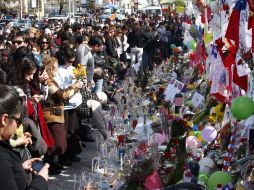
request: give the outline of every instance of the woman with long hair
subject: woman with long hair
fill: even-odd
[[[50,173],[55,173],[53,174],[59,173],[62,168],[60,165],[54,162],[54,158],[56,155],[60,155],[65,153],[67,146],[67,138],[65,126],[64,109],[64,101],[68,99],[80,90],[84,82],[78,81],[67,88],[61,89],[57,82],[56,82],[54,78],[57,74],[58,68],[58,60],[54,57],[48,57],[43,60],[43,64],[45,65],[47,73],[49,74],[48,87],[49,85],[49,94],[47,100],[44,102],[43,107],[44,117],[54,139],[55,144],[52,148],[48,149],[46,158],[48,163],[50,163]]]
[[[46,83],[41,83],[38,75],[36,75],[37,69],[35,62],[31,59],[26,57],[24,57],[18,65],[18,67],[16,71],[17,79],[14,85],[18,85],[21,89],[22,88],[24,92],[27,96],[27,113],[30,119],[32,119],[36,125],[40,128],[41,134],[48,148],[52,147],[54,145],[54,141],[46,123],[45,122],[40,101],[46,97],[47,92],[44,91],[48,89],[45,87]]]
[[[74,161],[79,162],[80,158],[77,157],[75,152],[75,148],[72,148],[74,143],[73,140],[76,136],[76,132],[79,126],[76,113],[76,107],[81,104],[82,98],[80,93],[75,93],[76,98],[70,100],[65,102],[65,106],[64,117],[66,126],[67,136],[67,149],[65,154],[59,156],[59,164],[67,166],[71,165],[73,160]],[[61,89],[67,89],[72,86],[74,81],[73,78],[75,77],[73,73],[73,69],[74,69],[73,65],[75,62],[75,54],[74,50],[69,47],[64,47],[66,48],[61,48],[55,55],[58,61],[58,67],[56,77],[54,77],[57,83]]]
[[[45,164],[39,172],[34,176],[32,181],[29,186],[26,177],[26,172],[33,172],[32,164],[40,160],[39,158],[35,158],[22,162],[19,156],[7,142],[15,132],[23,119],[22,109],[23,102],[22,98],[20,98],[18,90],[14,87],[9,86],[5,85],[0,85],[0,92],[1,90],[0,99],[0,161],[0,185],[1,189],[10,190],[35,190],[33,189],[42,190],[47,190],[48,170],[49,165]]]
[[[52,41],[50,37],[48,35],[42,34],[38,39],[38,44],[40,45],[41,51],[41,55],[43,59],[46,55],[50,55],[49,56],[53,54],[52,51],[51,47],[52,43]]]

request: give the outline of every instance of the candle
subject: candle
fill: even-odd
[[[76,190],[77,177],[75,173],[74,176],[74,190]]]
[[[92,174],[94,171],[94,157],[92,160]]]
[[[98,158],[98,165],[97,168],[98,166],[97,170],[99,174],[100,162],[100,158]]]
[[[121,151],[120,156],[120,168],[122,171],[123,167],[123,153]]]

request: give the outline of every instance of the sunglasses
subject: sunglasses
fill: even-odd
[[[17,44],[20,45],[25,41],[13,41],[13,44]]]
[[[48,42],[42,42],[42,44],[48,44]]]
[[[18,118],[14,116],[8,116],[9,118],[15,120],[15,121],[17,125],[18,128],[22,123],[22,119]]]

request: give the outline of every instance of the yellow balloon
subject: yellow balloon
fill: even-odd
[[[212,115],[209,116],[209,121],[211,124],[215,124],[216,120],[216,116]]]
[[[184,7],[180,6],[176,6],[176,13],[183,13],[185,9]]]
[[[203,141],[202,135],[201,135],[197,137],[198,141],[201,142]]]

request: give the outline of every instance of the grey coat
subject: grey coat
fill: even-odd
[[[92,53],[90,48],[85,44],[80,44],[76,51],[76,62],[79,64],[86,66],[87,70],[87,81],[90,82],[93,80],[94,72],[94,57]]]

